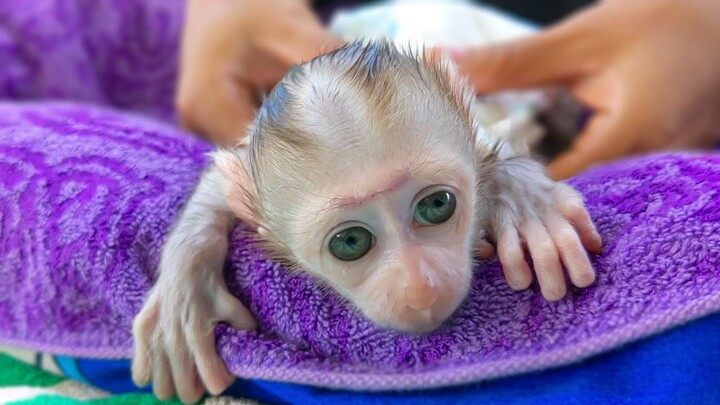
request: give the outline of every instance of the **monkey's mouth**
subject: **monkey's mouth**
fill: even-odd
[[[459,307],[462,302],[462,299],[456,304],[453,299],[448,299],[444,302],[439,302],[431,308],[422,310],[418,310],[408,307],[398,312],[383,315],[386,319],[377,323],[401,332],[416,334],[425,334],[430,333],[438,329],[448,321]]]
[[[411,310],[411,316],[406,316],[405,326],[404,331],[413,333],[422,334],[429,333],[439,328],[446,319],[446,317],[440,317],[432,310]]]

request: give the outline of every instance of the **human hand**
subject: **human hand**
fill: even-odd
[[[225,146],[232,145],[242,138],[261,100],[259,94],[272,88],[284,75],[293,64],[303,62],[342,45],[341,41],[330,34],[313,13],[306,0],[188,0],[181,49],[179,80],[176,98],[176,103],[182,126],[207,138],[214,143]]]
[[[720,47],[720,2],[704,0],[657,0],[637,1],[605,0],[536,35],[503,44],[449,52],[458,65],[458,69],[478,92],[487,93],[503,90],[564,84],[576,98],[595,112],[571,149],[550,163],[549,170],[554,178],[567,178],[594,164],[633,154],[661,150],[712,147],[720,138]]]

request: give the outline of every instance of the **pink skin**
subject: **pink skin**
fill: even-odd
[[[416,246],[411,245],[404,248],[399,254],[398,266],[403,270],[403,277],[397,288],[394,289],[394,295],[391,299],[417,311],[421,311],[431,309],[438,299],[440,294],[435,285],[435,283],[430,275],[425,262],[422,249]],[[403,286],[402,290],[399,286]]]
[[[393,176],[386,186],[381,187],[378,191],[369,192],[361,196],[351,196],[332,199],[332,207],[339,208],[350,208],[362,205],[370,200],[379,194],[390,192],[398,189],[410,180],[410,173],[407,171],[401,171],[393,175]]]

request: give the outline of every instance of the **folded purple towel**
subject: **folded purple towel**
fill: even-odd
[[[315,286],[307,276],[289,273],[264,257],[239,228],[233,237],[226,278],[232,289],[259,318],[259,332],[246,334],[221,325],[217,330],[219,350],[233,372],[241,377],[262,378],[332,387],[373,390],[444,386],[570,363],[720,309],[720,154],[662,154],[601,167],[571,181],[587,198],[589,209],[607,243],[602,255],[593,259],[598,272],[598,283],[585,290],[571,289],[564,301],[545,303],[537,288],[515,293],[506,285],[497,261],[479,263],[471,296],[447,326],[427,336],[415,337],[377,328],[344,305],[334,294]],[[208,146],[167,126],[135,116],[72,104],[0,104],[0,343],[62,354],[111,358],[128,357],[131,351],[131,323],[152,283],[161,245],[177,212],[188,197],[207,159]]]

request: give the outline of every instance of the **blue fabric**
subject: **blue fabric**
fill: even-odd
[[[387,403],[438,404],[464,403],[503,404],[647,404],[670,403],[697,404],[720,404],[720,314],[715,314],[656,336],[636,342],[618,350],[594,357],[582,363],[541,372],[500,379],[469,386],[408,393],[363,393],[326,390],[290,384],[261,381],[238,381],[229,389],[228,394],[274,404],[313,404],[322,405]],[[82,375],[82,379],[111,392],[149,391],[149,389],[138,390],[131,382],[129,371],[130,361],[76,359],[74,375]]]
[[[321,405],[386,403],[439,404],[462,403],[504,404],[617,404],[621,403],[644,404],[672,403],[693,404],[720,404],[720,314],[716,314],[648,339],[631,344],[620,350],[595,357],[583,363],[537,373],[501,379],[467,387],[403,394],[363,394],[331,391],[274,383],[256,383],[274,396],[259,399],[274,403],[313,404]]]

